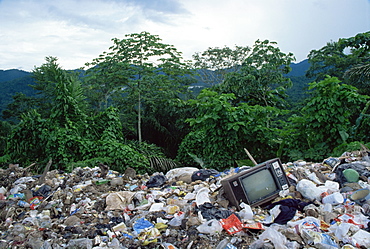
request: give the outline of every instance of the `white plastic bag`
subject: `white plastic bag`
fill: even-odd
[[[353,242],[354,245],[358,244],[362,246],[365,246],[366,248],[370,248],[370,233],[364,230],[359,230],[352,236]]]
[[[218,220],[214,219],[207,221],[199,226],[198,225],[197,229],[200,233],[213,234],[220,233],[223,229],[222,225],[221,224]]]
[[[242,203],[241,202],[240,207],[243,208],[242,210],[238,212],[239,215],[243,222],[244,221],[249,220],[253,220],[253,212],[251,208],[248,204]]]
[[[191,177],[193,173],[194,172],[199,170],[198,168],[192,167],[180,167],[182,168],[178,168],[172,169],[165,174],[167,175],[165,175],[169,182],[178,181],[182,181],[186,183],[190,183],[192,182]]]
[[[261,248],[266,241],[271,241],[275,249],[287,249],[286,243],[287,245],[287,239],[283,234],[271,227],[268,227],[260,236],[259,234],[259,239],[251,244],[249,248],[254,249]]]
[[[179,212],[175,214],[174,217],[175,218],[171,218],[173,219],[169,221],[168,224],[171,226],[180,226],[182,222],[182,221],[185,217],[185,213],[183,212]]]
[[[338,182],[333,181],[329,180],[328,179],[325,183],[325,189],[326,187],[327,191],[332,192],[339,192],[339,187],[340,187]]]
[[[315,186],[317,185],[311,181],[306,179],[303,179],[299,181],[296,187],[296,188],[305,198],[310,200],[312,201],[316,199],[320,199],[321,194],[325,191]]]

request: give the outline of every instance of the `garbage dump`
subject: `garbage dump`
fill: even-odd
[[[99,165],[94,168],[75,168],[70,174],[53,169],[42,175],[33,175],[28,168],[12,165],[5,169],[0,169],[0,248],[42,248],[46,249],[61,248],[145,248],[280,248],[284,249],[313,248],[343,249],[358,248],[370,248],[370,163],[367,153],[346,152],[339,158],[328,158],[318,163],[300,161],[283,163],[284,174],[289,181],[289,187],[279,192],[278,196],[264,205],[253,206],[243,202],[237,207],[231,203],[225,195],[221,181],[240,173],[243,168],[230,168],[221,173],[213,169],[183,168],[175,168],[165,173],[159,172],[152,175],[139,175],[131,168],[127,168],[125,172],[112,171],[106,166]]]

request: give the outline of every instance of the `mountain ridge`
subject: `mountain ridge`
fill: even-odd
[[[7,105],[12,102],[12,97],[16,92],[21,92],[27,95],[30,94],[35,94],[35,90],[34,90],[28,86],[34,83],[32,76],[32,72],[28,72],[23,70],[17,69],[9,69],[5,70],[0,70],[0,92],[2,93],[0,96],[0,115],[2,112],[2,110],[6,109]],[[293,87],[287,90],[287,93],[289,97],[288,101],[292,103],[298,102],[307,95],[305,93],[309,80],[305,76],[306,71],[309,67],[309,63],[307,59],[297,63],[291,63],[292,71],[285,75],[285,76],[291,79],[293,83]],[[1,121],[1,114],[0,119]]]

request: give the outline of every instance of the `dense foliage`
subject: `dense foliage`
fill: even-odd
[[[275,42],[257,40],[253,47],[213,48],[194,55],[194,64],[183,60],[180,53],[171,45],[163,44],[158,36],[143,32],[128,35],[123,39],[114,38],[110,49],[88,64],[88,68],[83,76],[80,71],[66,71],[59,66],[55,57],[46,57],[46,62],[32,72],[34,80],[32,87],[38,96],[30,96],[24,92],[14,93],[12,102],[2,114],[12,122],[0,122],[0,163],[20,163],[24,166],[37,162],[36,171],[42,171],[48,161],[52,159],[54,168],[69,170],[78,166],[94,166],[101,162],[120,172],[130,166],[141,172],[153,172],[152,158],[163,158],[159,162],[170,162],[159,169],[164,171],[175,165],[169,158],[176,159],[179,165],[200,166],[222,170],[234,165],[235,161],[246,159],[245,148],[260,162],[275,157],[291,160],[299,159],[318,160],[333,154],[337,155],[348,149],[360,149],[361,144],[370,144],[370,102],[368,94],[369,74],[369,32],[330,43],[321,49],[312,51],[309,55],[310,67],[306,75],[317,81],[307,84],[309,78],[294,74],[289,74],[294,55],[282,53]],[[210,87],[194,94],[189,91],[194,80],[203,79]],[[301,92],[307,85],[307,93],[287,99],[287,92],[292,83],[300,83],[293,88]],[[350,48],[350,52],[344,52],[346,48]]]
[[[359,94],[355,87],[344,84],[337,78],[328,76],[325,80],[318,82],[314,82],[310,84],[310,89],[312,89],[312,93],[301,110],[301,115],[291,117],[291,123],[294,128],[291,132],[291,141],[289,141],[290,150],[288,150],[289,156],[296,159],[301,158],[307,158],[318,159],[328,155],[335,148],[345,143],[356,141],[358,138],[361,141],[368,141],[369,122],[360,121],[360,113],[363,109],[369,96]]]
[[[245,158],[244,148],[248,149],[254,156],[257,161],[262,161],[275,156],[279,146],[279,128],[280,123],[279,118],[281,111],[273,107],[253,106],[243,103],[236,107],[231,103],[235,98],[234,94],[219,94],[213,91],[203,90],[196,100],[189,100],[196,110],[196,117],[187,119],[191,127],[191,131],[184,139],[181,144],[178,155],[178,160],[194,165],[192,154],[203,160],[206,167],[216,168],[220,170],[234,164],[236,160]]]

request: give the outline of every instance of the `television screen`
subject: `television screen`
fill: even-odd
[[[268,169],[264,169],[259,171],[240,179],[242,185],[247,197],[249,200],[249,202],[253,203],[258,200],[260,200],[274,193],[279,190],[279,189],[273,177],[272,172]]]

